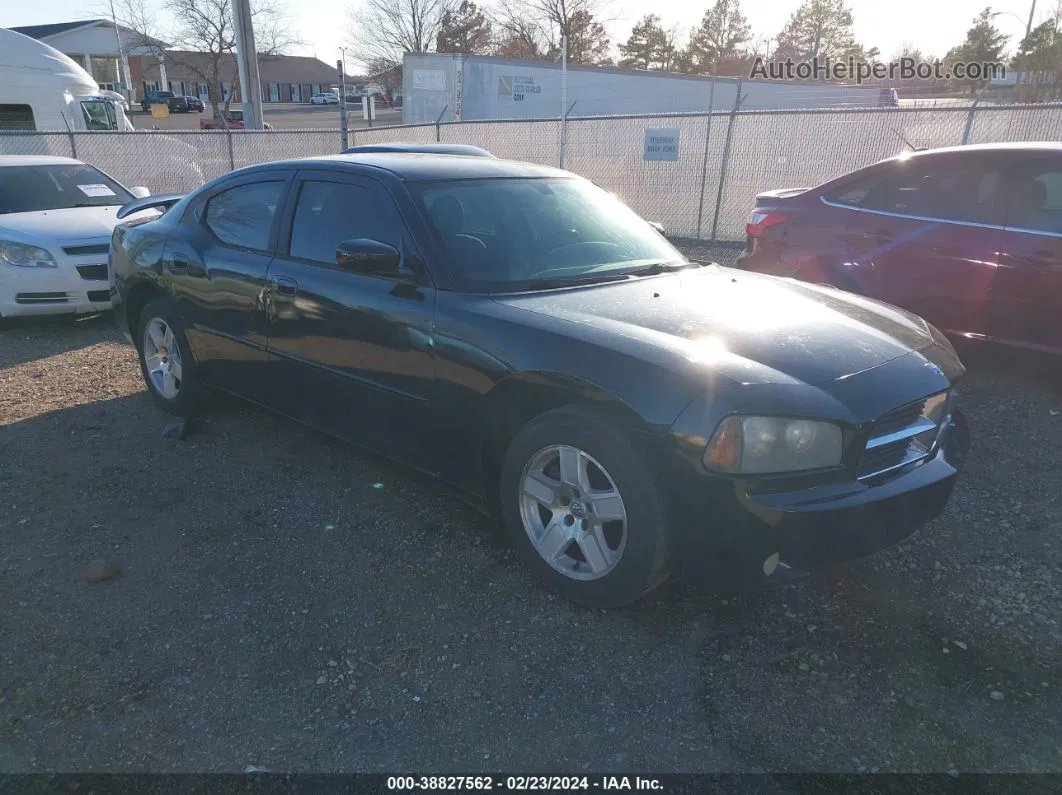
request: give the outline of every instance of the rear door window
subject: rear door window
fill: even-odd
[[[1006,226],[1011,228],[1062,234],[1062,163],[1039,160],[1026,164],[1020,164],[1009,171],[1006,204]]]
[[[262,252],[268,251],[274,219],[285,183],[281,180],[243,184],[218,193],[206,202],[204,223],[220,242],[227,245]]]
[[[1001,161],[986,159],[972,161],[968,158],[931,158],[915,157],[889,164],[882,170],[841,188],[826,196],[827,200],[844,205],[904,216],[983,224],[1001,224],[1001,189],[1004,170]]]

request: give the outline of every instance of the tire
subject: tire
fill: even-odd
[[[510,444],[503,461],[499,493],[506,532],[523,562],[546,587],[578,605],[603,609],[616,608],[635,602],[663,583],[673,571],[671,536],[663,501],[653,473],[635,451],[628,436],[595,411],[573,406],[550,411],[533,419],[519,431]],[[580,461],[579,477],[560,477],[559,459],[562,454],[569,462]],[[534,532],[553,545],[552,564],[531,539]],[[535,490],[536,498],[525,490],[525,483]],[[609,492],[619,493],[618,504],[614,496],[604,499]],[[548,538],[543,530],[549,527],[554,535]],[[624,518],[601,522],[605,516]]]
[[[150,301],[143,309],[137,322],[135,341],[142,375],[153,401],[158,408],[170,414],[186,418],[195,415],[202,403],[204,389],[191,354],[184,331],[185,326],[171,301],[163,296]],[[152,348],[152,342],[146,339],[150,327],[157,340],[160,330],[165,341],[166,353],[160,356],[160,351]],[[163,364],[169,363],[171,375],[176,368],[175,377],[171,383],[163,376],[161,380],[158,374],[152,374],[160,359]],[[168,386],[176,386],[176,391],[170,395]],[[170,333],[170,337],[165,334],[166,328]],[[173,369],[174,361],[179,365]]]

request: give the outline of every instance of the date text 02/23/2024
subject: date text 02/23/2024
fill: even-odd
[[[531,791],[542,791],[546,792],[599,790],[604,791],[658,791],[663,788],[659,779],[636,776],[413,776],[394,776],[387,779],[387,789],[393,791],[508,791],[512,792]]]

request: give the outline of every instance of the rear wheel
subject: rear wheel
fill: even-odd
[[[594,608],[614,608],[634,602],[664,582],[671,572],[670,538],[662,499],[653,474],[634,450],[627,435],[599,414],[576,406],[551,411],[532,420],[514,437],[503,462],[500,494],[507,531],[521,558],[546,586],[575,603]]]
[[[151,300],[142,310],[137,327],[137,344],[142,374],[155,405],[168,413],[183,417],[192,416],[201,403],[203,388],[184,333],[184,326],[169,299],[162,297]]]

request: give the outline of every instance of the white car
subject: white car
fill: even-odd
[[[339,104],[339,98],[336,94],[330,93],[318,93],[310,97],[310,104],[321,104],[325,105],[332,104]]]
[[[35,156],[0,156],[0,320],[14,316],[101,312],[111,308],[108,259],[112,231],[118,223],[115,214],[122,204],[151,195],[146,187],[127,188],[95,168],[80,161],[63,157]],[[143,217],[140,213],[123,220]]]

